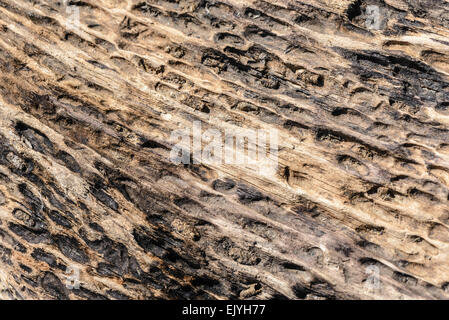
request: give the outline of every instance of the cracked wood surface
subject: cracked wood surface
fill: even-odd
[[[80,26],[70,29],[64,1],[36,0],[0,0],[0,297],[6,299],[324,299],[440,299],[449,298],[449,205],[449,2],[445,0],[320,0],[145,0],[101,0],[69,1],[70,6],[80,9]],[[243,127],[279,130],[279,169],[271,176],[258,175],[257,166],[219,165],[175,165],[169,161],[171,131],[191,127],[193,121],[201,121],[204,128],[236,130]],[[369,4],[381,7],[382,30],[367,30],[365,10]],[[68,267],[80,269],[80,288],[68,289],[65,284]],[[373,266],[379,269],[381,287],[368,289],[366,281]]]

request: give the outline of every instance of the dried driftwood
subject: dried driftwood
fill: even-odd
[[[300,299],[447,298],[449,228],[448,190],[449,186],[449,2],[445,0],[303,0],[203,0],[86,0],[82,1],[24,0],[0,0],[0,294],[1,298],[140,299],[253,299],[285,298]],[[260,174],[258,165],[176,164],[169,160],[173,144],[170,138],[173,131],[192,127],[194,121],[221,131],[245,128],[275,130],[279,133],[278,168],[274,173]],[[378,28],[370,28],[370,5],[379,7]],[[65,284],[79,270],[79,287]]]

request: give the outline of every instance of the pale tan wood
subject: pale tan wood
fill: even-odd
[[[77,0],[68,10],[63,1],[0,0],[0,296],[4,299],[156,299],[278,299],[447,299],[448,261],[449,113],[449,10],[447,1],[363,1],[273,0],[173,1]],[[203,127],[224,130],[252,129],[279,130],[279,168],[273,175],[260,175],[257,166],[225,165],[177,165],[170,162],[171,138],[173,130],[191,128],[194,120],[202,122]],[[366,5],[380,5],[382,22],[381,30],[366,29]],[[66,288],[67,267],[80,269],[80,289]],[[367,286],[371,270],[379,271],[380,287]],[[80,25],[68,25],[75,9],[80,11]]]

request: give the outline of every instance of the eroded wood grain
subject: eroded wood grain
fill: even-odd
[[[68,28],[67,8],[62,1],[0,0],[0,297],[7,299],[228,299],[281,299],[448,299],[449,189],[449,2],[445,0],[393,0],[377,1],[203,0],[102,0],[70,1],[81,12],[78,28]],[[176,165],[169,161],[171,131],[191,127],[193,121],[201,121],[204,128],[220,129],[258,128],[279,131],[279,170],[271,176],[258,175],[257,166],[225,165]],[[367,30],[364,11],[369,4],[381,6],[384,22],[382,30]],[[70,290],[64,285],[68,266],[80,269],[81,288]],[[368,266],[378,267],[382,287],[370,291],[366,285]]]

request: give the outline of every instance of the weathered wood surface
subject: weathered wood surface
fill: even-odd
[[[101,0],[69,1],[80,13],[80,28],[67,28],[68,15],[62,0],[0,0],[0,296],[6,299],[85,298],[180,299],[273,298],[310,299],[440,299],[449,297],[449,228],[448,188],[449,184],[449,2],[445,0],[336,1],[332,0],[203,0]],[[201,120],[205,128],[258,128],[279,130],[279,171],[271,176],[259,176],[254,167],[231,165],[175,165],[169,161],[171,131],[190,127],[193,120]],[[364,12],[368,4],[380,5],[384,21],[381,31],[366,30]],[[64,283],[68,267],[80,268],[80,288],[68,289]],[[380,288],[367,288],[368,267],[379,268]]]

